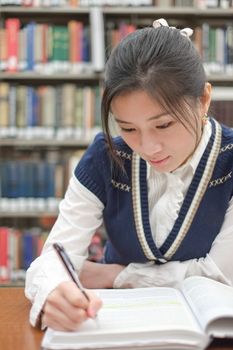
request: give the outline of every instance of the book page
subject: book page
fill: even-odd
[[[122,346],[146,344],[157,344],[163,342],[172,344],[185,344],[185,349],[190,348],[186,345],[196,346],[203,342],[204,335],[186,303],[185,299],[179,291],[171,288],[140,288],[140,289],[108,290],[100,290],[96,291],[103,300],[103,308],[99,311],[97,320],[89,319],[81,325],[79,331],[75,332],[61,332],[47,331],[47,336],[43,343],[44,347],[50,341],[64,346],[68,344],[70,349],[75,344],[76,348],[81,348],[85,343],[85,347],[95,348],[102,347]],[[172,349],[172,346],[167,347]]]
[[[203,277],[195,276],[187,279],[183,282],[182,290],[188,302],[192,308],[197,318],[207,333],[215,336],[216,337],[233,337],[233,288],[216,281]]]
[[[179,291],[171,288],[137,288],[139,289],[109,290],[103,290],[99,292],[101,297],[104,301],[104,307],[101,311],[99,317],[102,318],[102,325],[104,329],[108,328],[112,328],[114,322],[118,329],[125,329],[125,327],[134,329],[143,327],[148,330],[148,326],[154,329],[170,329],[175,327],[183,329],[190,329],[197,328],[196,322],[190,313],[184,300],[183,297]],[[147,324],[143,325],[141,321],[146,316]],[[111,325],[109,325],[109,319],[111,319]],[[113,321],[113,313],[115,317]]]

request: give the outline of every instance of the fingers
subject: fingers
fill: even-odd
[[[102,300],[93,292],[89,290],[86,290],[87,295],[88,293],[89,300],[89,304],[87,310],[87,315],[92,318],[95,318],[97,314],[99,309],[102,307]]]
[[[87,315],[86,311],[82,309],[77,309],[74,313],[72,310],[72,312],[68,314],[58,309],[49,303],[48,304],[46,303],[45,309],[44,313],[42,317],[42,324],[43,324],[47,326],[56,330],[63,330],[68,331],[77,330],[82,322],[83,322],[87,319]]]
[[[81,323],[85,321],[89,317],[95,317],[95,316],[101,305],[100,299],[92,292],[87,291],[90,301],[86,298],[73,282],[63,282],[49,294],[45,304],[43,310],[42,322],[47,326],[57,330],[65,330],[69,331],[73,330],[77,330]]]

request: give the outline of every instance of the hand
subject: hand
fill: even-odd
[[[70,331],[77,330],[80,325],[88,318],[95,318],[97,312],[102,304],[101,300],[97,297],[95,293],[90,291],[86,291],[90,299],[90,301],[87,300],[83,294],[77,287],[74,282],[70,281],[71,282],[63,282],[58,285],[48,296],[43,309],[42,324],[52,328],[56,330],[61,330]]]
[[[85,261],[83,265],[82,269],[79,275],[81,281],[84,286],[91,289],[112,288],[113,286],[114,281],[117,276],[117,275],[126,267],[121,265],[115,264],[103,264],[94,262],[86,261]]]

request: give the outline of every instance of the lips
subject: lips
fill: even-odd
[[[165,163],[170,157],[171,156],[167,156],[167,157],[157,160],[151,160],[149,161],[151,164],[158,165]]]

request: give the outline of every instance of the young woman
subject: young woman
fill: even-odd
[[[79,273],[80,278],[86,288],[116,288],[158,286],[177,286],[186,276],[197,275],[206,276],[230,285],[233,284],[232,254],[233,246],[233,183],[232,179],[233,157],[233,131],[207,116],[211,98],[211,86],[207,81],[201,60],[189,37],[191,29],[179,30],[168,26],[165,20],[158,20],[150,27],[139,30],[125,38],[113,51],[107,62],[105,85],[102,104],[104,133],[98,134],[75,169],[64,199],[61,203],[59,216],[46,242],[41,256],[33,262],[27,273],[26,295],[33,303],[30,316],[31,323],[35,325],[41,316],[42,324],[58,329],[73,330],[88,317],[94,317],[101,304],[99,298],[89,291],[90,299],[89,304],[72,281],[71,282],[52,247],[53,242],[59,242],[65,247]],[[87,261],[87,249],[93,234],[103,222],[109,238],[106,246],[102,264]],[[112,138],[110,134],[111,118],[119,128],[120,137]]]

